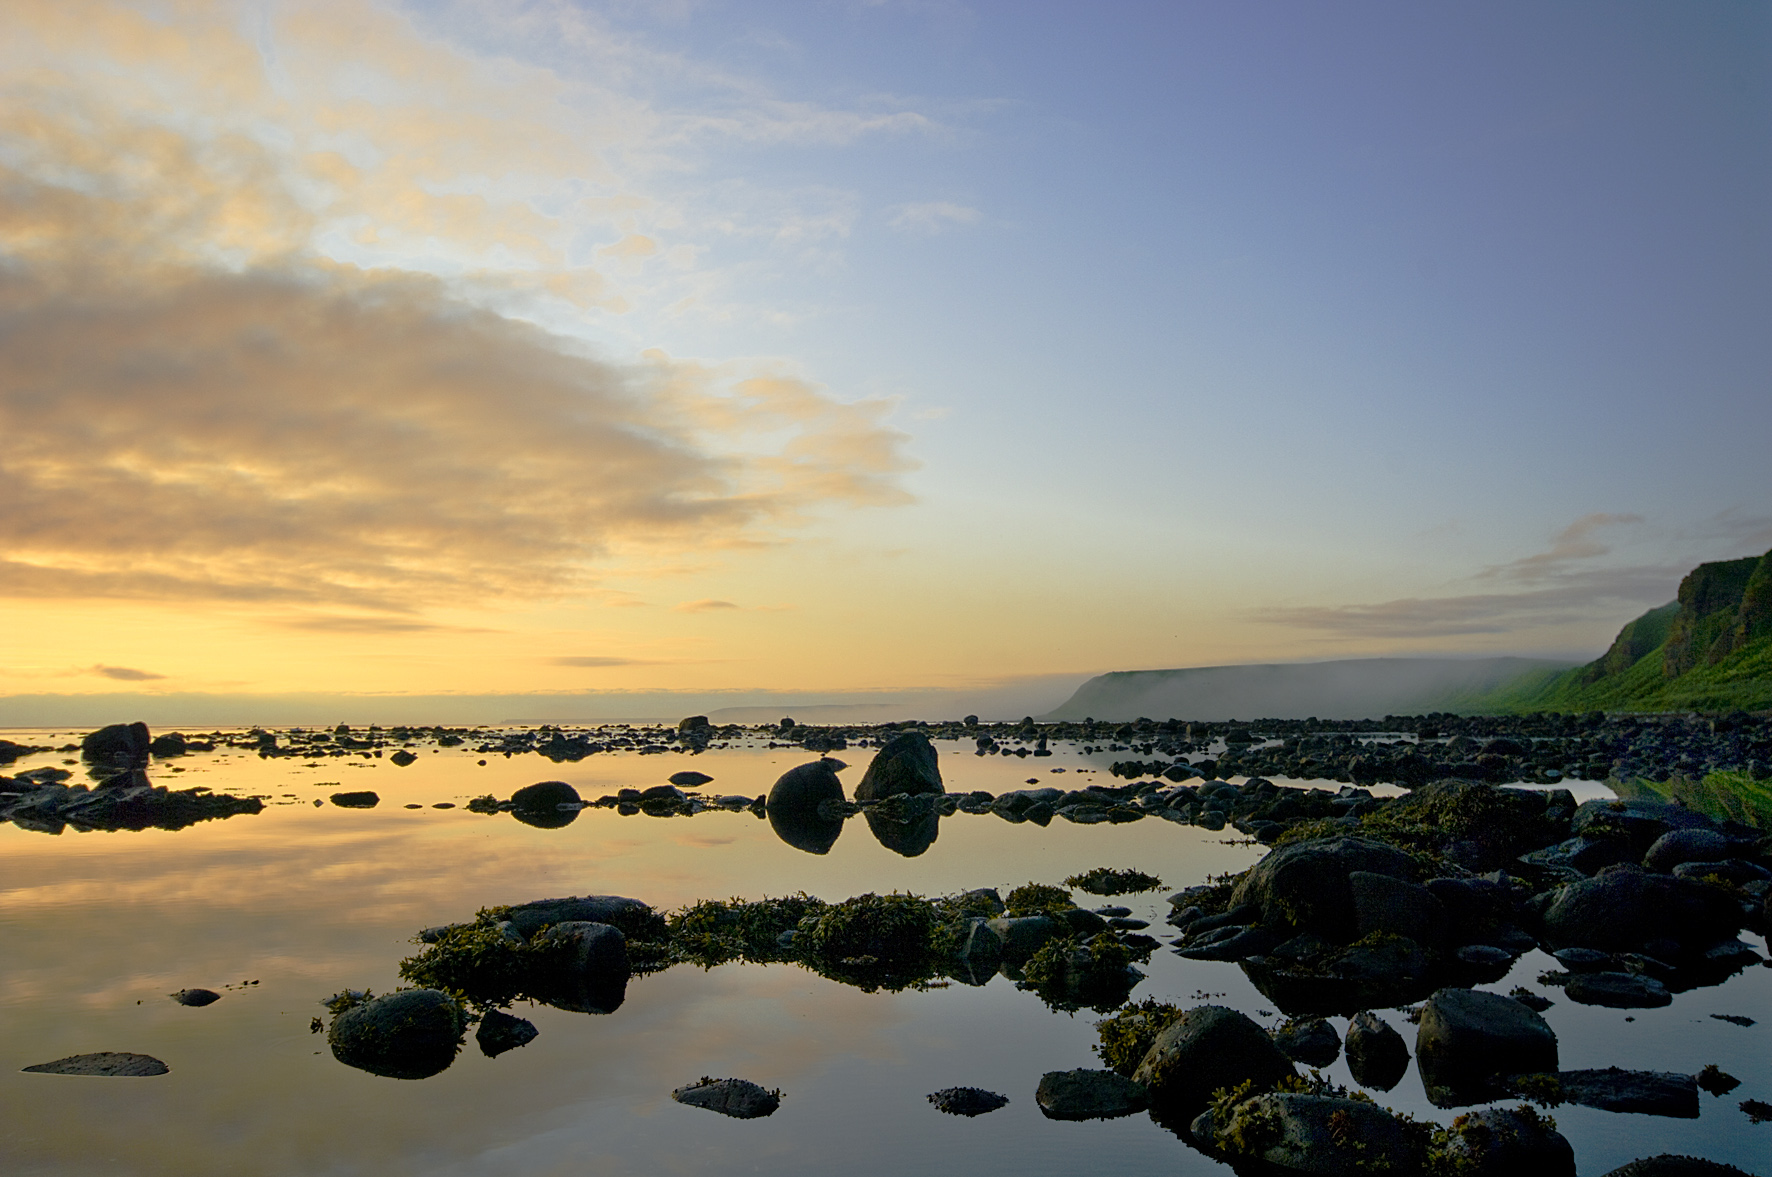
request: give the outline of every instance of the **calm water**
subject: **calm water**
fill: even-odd
[[[665,910],[702,898],[810,893],[830,900],[892,888],[928,894],[1049,880],[1097,866],[1140,867],[1177,887],[1253,864],[1261,849],[1174,823],[1012,825],[989,815],[948,817],[929,851],[908,860],[880,846],[857,818],[825,857],[792,850],[749,812],[660,819],[592,808],[556,831],[430,805],[562,778],[588,797],[657,783],[688,766],[717,778],[704,792],[758,795],[806,752],[755,747],[685,755],[602,754],[575,765],[430,749],[404,770],[379,759],[268,760],[234,749],[155,766],[156,782],[268,796],[266,811],[175,831],[43,834],[0,826],[0,1173],[343,1174],[907,1174],[1228,1173],[1143,1117],[1087,1124],[1046,1121],[1032,1099],[1042,1071],[1094,1066],[1092,1013],[1056,1014],[1000,976],[984,987],[869,995],[790,966],[681,967],[631,982],[623,1007],[603,1017],[518,1005],[541,1031],[535,1042],[491,1061],[470,1040],[450,1070],[420,1083],[377,1078],[338,1064],[309,1024],[322,998],[344,987],[391,990],[417,928],[469,918],[478,907],[567,894],[633,895]],[[1743,1082],[1692,1122],[1561,1107],[1553,1112],[1588,1175],[1658,1151],[1685,1152],[1764,1171],[1772,1125],[1752,1126],[1736,1106],[1744,1098],[1772,1099],[1772,970],[1757,968],[1659,1010],[1617,1011],[1577,1006],[1534,981],[1555,962],[1533,952],[1494,991],[1525,984],[1547,994],[1565,1068],[1620,1066],[1689,1072],[1713,1062]],[[1016,789],[1028,779],[1080,788],[1111,756],[976,757],[968,745],[938,744],[949,791]],[[1186,961],[1160,949],[1135,993],[1193,1004],[1207,993],[1271,1025],[1279,1020],[1233,964]],[[773,1118],[741,1122],[672,1103],[668,1091],[702,1075],[738,1075],[787,1092]],[[20,1067],[98,1049],[147,1052],[171,1064],[164,1078],[113,1080],[20,1074]],[[959,1084],[1007,1093],[1008,1107],[970,1121],[935,1113],[923,1096]],[[1414,1072],[1379,1102],[1442,1123],[1452,1115],[1427,1105]],[[383,802],[368,812],[312,803],[339,789],[375,789]],[[199,985],[225,994],[207,1009],[181,1008],[167,994]],[[1121,901],[1165,932],[1163,892]],[[845,783],[853,789],[872,750],[848,749]],[[1747,1029],[1710,1019],[1714,1012],[1759,1018]],[[38,755],[12,769],[62,763],[62,755]],[[1413,1027],[1383,1010],[1412,1044]],[[49,743],[41,731],[10,738]],[[1341,1062],[1328,1073],[1352,1084]]]

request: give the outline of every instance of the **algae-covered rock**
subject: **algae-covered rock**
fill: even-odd
[[[432,989],[411,989],[355,1002],[336,1012],[326,1034],[333,1054],[340,1062],[375,1075],[401,1079],[424,1079],[441,1072],[452,1063],[463,1039],[464,1013],[451,995]]]
[[[1242,1013],[1222,1006],[1203,1005],[1184,1012],[1158,1035],[1131,1078],[1147,1088],[1153,1108],[1167,1116],[1188,1115],[1205,1105],[1215,1090],[1235,1088],[1248,1081],[1264,1089],[1295,1073],[1293,1066],[1262,1028]]]
[[[1220,1113],[1202,1115],[1195,1121],[1194,1134],[1200,1146],[1234,1163],[1255,1161],[1283,1172],[1331,1175],[1337,1177],[1383,1172],[1410,1174],[1423,1172],[1426,1162],[1425,1135],[1383,1108],[1369,1102],[1332,1096],[1290,1092],[1255,1095]]]
[[[1147,1093],[1141,1084],[1109,1070],[1078,1069],[1069,1071],[1050,1072],[1043,1075],[1036,1092],[1036,1102],[1046,1118],[1071,1121],[1118,1118],[1144,1110],[1148,1105]]]
[[[1341,1053],[1342,1040],[1332,1024],[1321,1017],[1289,1020],[1273,1033],[1274,1042],[1286,1056],[1294,1061],[1311,1067],[1322,1068],[1330,1066]]]
[[[1350,1021],[1345,1047],[1350,1074],[1363,1087],[1386,1092],[1396,1086],[1406,1072],[1410,1056],[1406,1043],[1397,1031],[1370,1011],[1359,1011]]]
[[[938,1110],[946,1114],[956,1115],[970,1118],[997,1110],[1010,1102],[1006,1096],[979,1088],[967,1087],[952,1087],[931,1093],[925,1098]]]
[[[1392,846],[1360,838],[1342,837],[1292,843],[1271,851],[1239,881],[1232,895],[1233,906],[1253,905],[1258,908],[1264,925],[1314,933],[1326,939],[1344,943],[1356,937],[1357,919],[1349,875],[1358,870],[1413,882],[1419,870],[1410,855]]]
[[[733,1118],[746,1119],[767,1117],[779,1108],[783,1093],[743,1079],[730,1078],[717,1080],[704,1077],[695,1083],[673,1090],[670,1097],[678,1103],[713,1111]]]
[[[1574,1150],[1567,1139],[1556,1131],[1554,1124],[1528,1106],[1515,1109],[1486,1108],[1457,1117],[1448,1133],[1443,1155],[1451,1162],[1452,1171],[1464,1177],[1576,1177]]]

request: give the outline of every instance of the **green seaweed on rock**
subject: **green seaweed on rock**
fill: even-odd
[[[1119,869],[1100,867],[1064,879],[1066,886],[1097,896],[1112,896],[1157,890],[1165,886],[1160,878],[1134,869]]]

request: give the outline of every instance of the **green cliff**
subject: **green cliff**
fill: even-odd
[[[1676,602],[1651,610],[1625,626],[1606,653],[1594,662],[1568,671],[1524,677],[1475,702],[1473,709],[1489,711],[1588,710],[1674,711],[1679,710],[1723,711],[1772,709],[1772,551],[1761,556],[1699,565],[1681,581]]]

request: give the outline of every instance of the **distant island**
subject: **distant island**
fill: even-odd
[[[1772,553],[1699,565],[1681,581],[1675,601],[1651,610],[1624,626],[1606,653],[1587,665],[1525,658],[1389,658],[1111,672],[1088,680],[1064,703],[1040,718],[1054,720],[1182,717],[1210,721],[1262,718],[1352,719],[1445,711],[1462,714],[1593,711],[1751,711],[1772,708]]]

